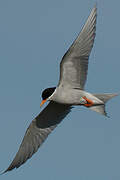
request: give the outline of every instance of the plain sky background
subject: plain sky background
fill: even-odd
[[[62,57],[73,41],[81,29],[96,2],[95,0],[0,0],[0,172],[6,169],[16,154],[25,132],[32,119],[41,111],[40,107],[41,95],[43,89],[57,84],[59,77],[59,64]],[[35,179],[54,180],[68,179],[71,180],[75,179],[84,180],[120,180],[120,97],[117,97],[108,102],[106,109],[111,118],[107,118],[85,108],[75,107],[72,111],[53,132],[34,156],[18,169],[1,176],[0,179],[5,180],[16,180],[27,179],[31,180]],[[120,92],[120,0],[98,0],[97,3],[98,10],[96,38],[89,61],[89,66],[88,77],[86,86],[86,90],[93,93],[106,92]]]

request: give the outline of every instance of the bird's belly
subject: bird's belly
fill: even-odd
[[[78,105],[79,104],[80,106],[80,100],[83,94],[82,94],[80,89],[79,92],[73,89],[66,89],[64,90],[58,90],[54,95],[52,98],[53,101],[64,104],[74,105]]]
[[[103,102],[90,93],[87,92],[82,90],[74,89],[66,89],[62,90],[64,89],[60,90],[58,89],[52,98],[52,100],[58,103],[64,104],[75,105],[83,105],[84,103],[82,97],[85,97],[89,99],[93,102],[93,105],[100,104],[104,103]]]

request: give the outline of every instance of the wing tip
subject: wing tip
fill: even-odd
[[[97,16],[97,8],[98,10],[97,6],[98,8],[98,4],[97,1],[94,5],[93,10],[92,8],[91,14],[95,14],[93,15]]]
[[[3,175],[9,171],[11,170],[6,169],[6,170],[0,173],[0,175]]]
[[[13,170],[13,169],[17,167],[10,167],[10,165],[7,169],[0,173],[0,175],[3,175],[9,171]]]

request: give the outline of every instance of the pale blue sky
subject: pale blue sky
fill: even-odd
[[[52,0],[48,1],[44,0],[1,0],[0,3],[0,124],[0,172],[6,169],[15,155],[18,149],[27,127],[35,116],[41,111],[40,106],[41,94],[42,90],[48,87],[56,85],[59,77],[59,64],[62,57],[81,29],[96,1],[94,0]],[[120,180],[120,120],[119,116],[120,97],[116,97],[107,104],[107,111],[111,118],[107,118],[87,109],[79,107],[73,109],[72,113],[68,115],[49,137],[35,155],[26,163],[18,169],[1,176],[2,180],[16,180],[27,179],[31,180],[35,179],[56,180],[67,179],[71,180],[75,179],[86,180]],[[97,0],[98,11],[97,26],[97,35],[95,41],[94,47],[91,54],[90,59],[88,75],[88,80],[86,86],[86,90],[92,92],[120,92],[120,82],[119,84],[120,75],[120,0]]]

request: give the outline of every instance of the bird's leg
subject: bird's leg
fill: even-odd
[[[85,100],[86,100],[87,103],[83,104],[85,105],[83,106],[90,107],[94,104],[92,100],[89,99],[84,96],[85,97],[81,97]]]

